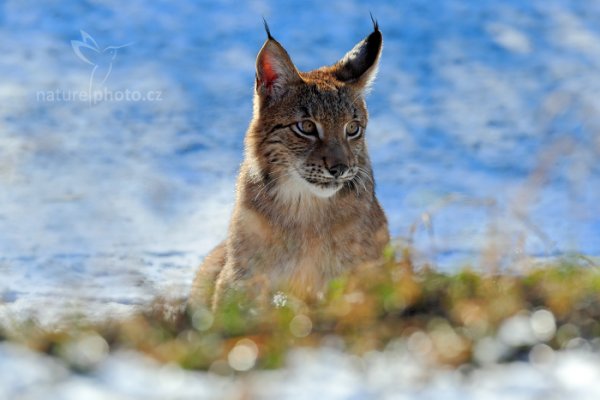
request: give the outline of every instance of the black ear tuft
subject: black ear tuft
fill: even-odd
[[[374,29],[374,31],[379,31],[378,21],[374,18],[372,13],[370,11],[370,16],[373,23]]]
[[[269,40],[273,40],[274,39],[272,35],[271,34],[269,27],[266,20],[263,15],[263,21],[265,30],[267,34]]]

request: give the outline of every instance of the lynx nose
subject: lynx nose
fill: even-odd
[[[333,177],[337,179],[338,178],[346,171],[348,170],[348,166],[344,164],[338,164],[328,168],[328,170]]]

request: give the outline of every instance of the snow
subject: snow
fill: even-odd
[[[530,256],[548,256],[576,252],[599,257],[600,229],[600,128],[597,72],[600,66],[600,3],[551,0],[545,2],[426,0],[362,2],[337,0],[329,2],[219,1],[113,1],[74,2],[6,0],[0,4],[0,251],[0,322],[34,318],[45,324],[75,313],[93,318],[124,315],[156,296],[186,297],[195,270],[206,253],[224,237],[234,200],[234,182],[243,151],[242,139],[250,118],[255,55],[265,38],[260,19],[265,15],[276,38],[286,47],[301,70],[333,63],[371,30],[369,11],[379,20],[385,41],[379,76],[368,100],[371,116],[367,133],[378,186],[378,195],[389,217],[392,234],[415,245],[421,262],[432,261],[447,269],[468,263],[478,266],[492,249],[503,267],[515,264]],[[439,372],[428,386],[417,391],[415,381],[379,383],[371,372],[366,377],[345,365],[350,357],[339,354],[339,372],[318,370],[318,359],[276,374],[298,374],[299,385],[322,373],[343,383],[330,398],[438,398],[500,398],[500,393],[515,398],[563,397],[598,398],[597,370],[584,355],[557,355],[551,374],[522,363],[476,372],[483,384],[460,380],[454,372]],[[137,398],[144,385],[129,388],[110,368],[140,371],[144,380],[163,370],[132,357],[109,357],[94,377],[73,376],[55,361],[8,344],[1,344],[2,396],[11,399],[24,387],[29,398],[41,397],[48,388],[58,398]],[[59,97],[66,92],[87,92],[92,67],[74,54],[70,41],[82,39],[82,30],[90,34],[101,49],[128,44],[113,59],[99,52],[98,71],[110,72],[104,87],[114,97],[95,103]],[[212,397],[207,384],[225,385],[223,378],[169,371],[171,378]],[[328,381],[319,380],[294,398],[315,397]],[[117,92],[154,96],[153,100],[116,100]],[[401,361],[380,355],[377,361],[388,367]],[[25,372],[18,380],[11,365],[19,363]]]
[[[401,347],[383,352],[371,352],[362,357],[351,356],[333,348],[326,347],[319,350],[297,349],[290,355],[285,369],[233,375],[220,375],[213,373],[185,371],[171,365],[161,365],[136,353],[122,351],[105,358],[92,372],[85,374],[69,374],[66,367],[54,359],[8,343],[1,343],[0,348],[0,398],[55,399],[205,399],[246,397],[261,399],[413,399],[532,399],[547,398],[552,399],[575,398],[583,400],[600,397],[600,366],[597,355],[574,351],[558,353],[550,360],[541,364],[533,365],[523,362],[483,367],[469,370],[431,369]]]

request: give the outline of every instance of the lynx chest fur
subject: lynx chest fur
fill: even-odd
[[[332,278],[363,265],[377,261],[389,239],[386,218],[375,196],[373,175],[366,144],[367,111],[364,96],[375,75],[382,45],[382,36],[375,23],[375,30],[335,64],[307,72],[299,72],[282,46],[267,32],[268,38],[257,57],[254,115],[245,138],[245,158],[238,178],[236,204],[231,221],[227,239],[207,256],[195,279],[190,300],[192,305],[218,306],[228,294],[242,287],[265,291],[286,290],[298,296],[317,296]]]

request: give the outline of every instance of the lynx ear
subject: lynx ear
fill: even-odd
[[[256,68],[256,91],[258,95],[264,98],[276,98],[282,95],[286,91],[286,87],[303,81],[286,51],[271,35],[265,21],[265,26],[268,37],[257,57]]]
[[[382,35],[379,29],[377,21],[373,20],[374,26],[374,30],[370,35],[360,42],[338,62],[332,68],[332,73],[338,80],[355,86],[362,90],[369,87],[376,75],[378,63],[382,47]]]

